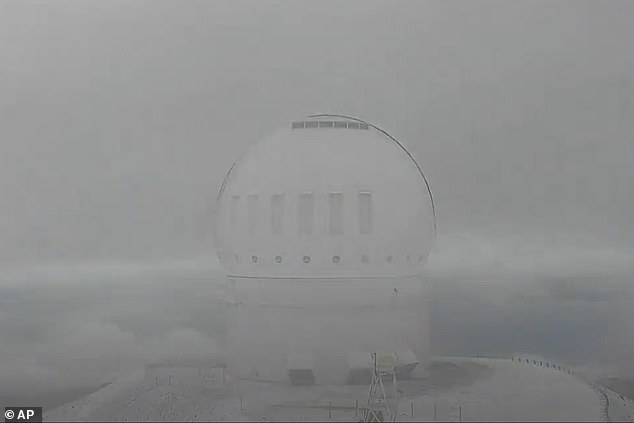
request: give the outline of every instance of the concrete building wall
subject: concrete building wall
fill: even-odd
[[[341,383],[345,380],[346,356],[350,351],[392,351],[413,350],[422,366],[427,361],[429,348],[427,308],[423,306],[427,289],[420,277],[407,279],[338,281],[329,280],[287,281],[243,279],[231,281],[233,296],[227,307],[227,354],[229,371],[241,377],[280,380],[286,378],[285,367],[290,350],[311,352],[315,362],[315,373],[318,383]]]

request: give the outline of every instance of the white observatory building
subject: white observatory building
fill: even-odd
[[[382,129],[358,119],[337,115],[314,115],[291,123],[253,146],[228,172],[218,194],[218,210],[215,235],[219,259],[228,276],[227,302],[229,306],[227,347],[228,369],[238,376],[281,381],[294,370],[312,371],[317,382],[342,382],[352,369],[351,357],[376,350],[395,351],[408,369],[427,359],[428,332],[425,284],[420,274],[430,252],[435,235],[435,212],[431,191],[422,170],[404,146]]]

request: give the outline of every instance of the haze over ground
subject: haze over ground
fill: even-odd
[[[319,111],[359,116],[384,127],[412,150],[430,180],[437,204],[439,240],[429,260],[430,276],[458,308],[437,320],[436,338],[439,352],[508,352],[516,348],[534,348],[566,358],[603,361],[634,374],[634,319],[632,291],[634,236],[634,4],[626,1],[462,1],[252,2],[80,1],[37,2],[6,0],[0,3],[0,256],[2,271],[0,321],[0,374],[67,380],[82,379],[88,370],[71,374],[64,359],[72,351],[86,361],[85,370],[101,366],[95,381],[119,363],[146,358],[148,348],[170,354],[179,335],[203,349],[215,344],[206,313],[190,306],[196,292],[205,292],[205,269],[214,267],[212,232],[215,195],[228,167],[255,141],[294,118]],[[196,280],[196,284],[184,285],[180,303],[170,294],[175,287],[157,289],[158,281]],[[105,281],[97,295],[88,280]],[[540,297],[540,305],[526,307],[526,298]],[[161,320],[158,315],[180,315],[182,319]],[[161,303],[172,312],[156,310]]]

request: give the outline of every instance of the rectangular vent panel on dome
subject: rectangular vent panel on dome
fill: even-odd
[[[299,235],[308,235],[312,234],[313,230],[314,210],[314,198],[312,192],[304,192],[300,194],[298,204],[298,227]]]
[[[274,194],[271,198],[271,230],[273,234],[279,235],[283,234],[284,220],[284,202],[285,198],[284,194]]]
[[[369,130],[369,124],[365,123],[354,122],[338,121],[300,121],[298,122],[292,122],[292,129],[319,128],[339,128],[356,129]]]
[[[330,192],[329,195],[329,231],[330,235],[339,235],[343,234],[343,192]]]

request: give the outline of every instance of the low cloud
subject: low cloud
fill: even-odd
[[[0,392],[31,392],[100,384],[131,368],[171,358],[211,358],[220,356],[224,332],[224,313],[217,300],[217,287],[224,279],[221,270],[213,260],[193,259],[188,261],[138,264],[111,263],[45,266],[4,274],[0,310],[0,381],[13,381],[0,387]],[[599,246],[548,245],[534,239],[502,239],[474,233],[440,236],[422,277],[433,285],[432,324],[432,342],[437,353],[459,354],[531,352],[567,359],[609,364],[627,374],[634,374],[634,315],[631,305],[634,300],[631,278],[634,273],[629,253]]]

